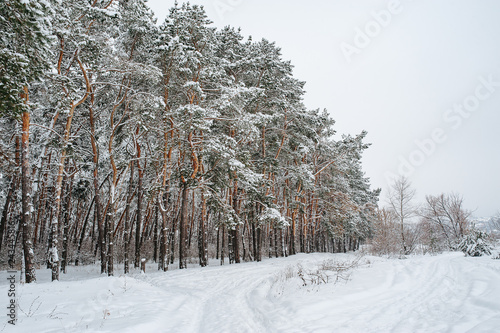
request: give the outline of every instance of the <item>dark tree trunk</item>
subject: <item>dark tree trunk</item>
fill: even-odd
[[[9,188],[4,206],[4,208],[2,212],[2,216],[0,222],[0,250],[2,246],[2,244],[3,238],[7,223],[8,220],[10,204],[14,197],[14,193],[16,189],[17,177],[16,175],[13,175],[12,178]]]
[[[256,257],[256,261],[260,262],[262,259],[262,229],[260,225],[257,228],[257,246]]]
[[[221,241],[220,255],[220,259],[221,265],[224,265],[225,258],[224,257],[225,239],[225,226],[223,225],[221,225],[222,230]]]
[[[70,232],[73,245],[77,245],[78,241],[78,237],[80,233],[80,221],[81,221],[84,208],[84,200],[83,200],[79,198],[77,200],[77,206],[75,216],[75,221],[72,228],[71,228]]]
[[[186,255],[187,257],[187,236],[186,231],[188,216],[188,190],[186,182],[182,184],[182,191],[181,196],[182,194],[181,205],[181,211],[179,225],[179,268],[183,269],[187,268]]]
[[[115,208],[115,185],[113,184],[111,188],[111,195],[110,202],[106,216],[107,252],[107,272],[108,276],[114,276],[114,239],[113,234],[114,230]]]
[[[268,257],[271,258],[272,258],[272,239],[272,230],[271,226],[269,226],[267,227],[268,231],[267,237],[268,243],[268,248],[267,246],[268,252]]]
[[[195,205],[196,201],[195,197],[195,193],[193,190],[192,195],[192,200],[191,204],[192,204],[190,220],[188,232],[187,246],[188,250],[191,249],[193,233],[194,229],[195,211]]]
[[[233,229],[231,230],[232,240],[233,250],[234,262],[236,263],[240,263],[240,259],[239,240],[240,239],[239,232],[239,223],[238,219],[236,222],[237,222]],[[236,181],[234,182],[233,197],[233,209],[236,215],[239,216],[238,197],[238,182]]]
[[[77,256],[75,262],[75,266],[78,266],[80,261],[81,249],[83,242],[85,238],[85,232],[87,228],[88,222],[93,203],[95,203],[95,195],[90,205],[87,212],[82,228],[78,242],[77,249]],[[91,232],[92,234],[92,229]]]
[[[140,159],[140,148],[137,143],[138,151],[138,158],[137,162],[138,172],[138,177],[137,200],[137,205],[136,222],[135,245],[135,256],[134,267],[139,269],[141,257],[140,256],[141,239],[142,221],[142,198],[143,192],[142,194],[143,188],[142,190],[143,184],[143,171],[141,168],[139,157]]]
[[[64,214],[63,233],[63,247],[62,251],[61,270],[65,275],[66,272],[66,268],[68,261],[68,247],[69,227],[71,215],[71,196],[73,180],[73,175],[67,185],[66,193],[65,198],[65,210]]]
[[[34,246],[37,242],[41,243],[45,239],[46,221],[50,221],[50,218],[46,220],[46,212],[51,211],[50,207],[49,202],[50,191],[47,185],[48,177],[48,172],[49,171],[45,170],[42,177],[43,181],[42,182],[42,192],[39,198],[40,203],[39,204],[39,209],[37,213],[37,219],[36,226],[40,228],[36,234],[35,233],[34,240]],[[51,164],[52,154],[51,151],[47,157],[42,160],[42,164],[42,166]],[[47,159],[47,163],[43,163],[46,158]]]
[[[203,267],[207,266],[208,262],[208,251],[207,236],[206,217],[207,219],[206,212],[206,200],[204,195],[202,192],[201,197],[202,209],[201,213],[200,222],[198,233],[198,246],[199,254],[200,266]]]
[[[29,134],[30,116],[28,112],[23,112],[22,117],[22,127],[21,150],[21,173],[22,201],[22,221],[23,247],[25,266],[25,279],[26,283],[31,283],[36,281],[36,276],[34,264],[34,253],[32,239],[32,234],[31,213],[32,203],[30,199],[31,191],[29,155]],[[25,94],[26,102],[28,97],[27,92],[27,88],[25,88]]]
[[[167,222],[168,217],[166,208],[165,208],[168,203],[168,190],[163,195],[163,197],[158,199],[163,201],[162,210],[162,226],[160,234],[160,250],[158,266],[159,270],[167,271],[168,269],[169,258],[168,257],[168,240],[169,236]]]
[[[290,228],[290,238],[289,242],[290,246],[290,253],[291,255],[295,255],[296,253],[295,238],[296,220],[296,212],[293,212],[292,215],[292,224]]]
[[[175,259],[175,240],[177,225],[177,223],[179,216],[176,216],[173,221],[172,227],[169,234],[170,255],[170,264],[173,264]]]
[[[153,232],[153,261],[157,263],[158,255],[158,232],[159,206],[158,208],[159,203],[157,201],[155,207],[155,212]]]
[[[219,250],[220,234],[220,228],[217,228],[216,243],[216,258],[218,261],[219,257]]]
[[[274,248],[275,256],[277,259],[279,255],[278,254],[278,244],[277,229],[275,228],[273,228],[274,238]]]
[[[257,236],[255,224],[255,221],[252,221],[252,240],[253,252],[253,256],[254,260],[257,260]]]
[[[106,238],[104,230],[105,229],[104,222],[102,218],[101,203],[100,197],[99,178],[98,171],[99,157],[96,139],[94,114],[93,109],[94,99],[94,95],[92,91],[91,98],[91,105],[89,109],[89,113],[91,136],[90,135],[93,154],[93,164],[94,168],[93,173],[94,197],[94,202],[95,218],[94,225],[97,225],[98,229],[98,243],[100,250],[101,274],[106,273],[106,260],[107,256],[106,251]]]
[[[232,229],[228,230],[228,252],[229,264],[232,264],[234,261],[234,249],[233,242],[234,234]]]
[[[107,241],[106,236],[106,223],[102,217],[102,208],[100,204],[98,198],[99,196],[96,191],[96,197],[95,208],[96,212],[95,215],[96,221],[98,225],[98,245],[100,250],[101,268],[101,274],[106,273],[107,269],[107,251],[106,247]],[[96,190],[99,191],[99,189]]]
[[[127,200],[125,210],[124,233],[124,275],[129,273],[129,237],[130,225],[129,227],[130,219],[130,205],[132,200],[133,190],[133,186],[134,164],[133,160],[130,164],[130,178],[129,182]]]

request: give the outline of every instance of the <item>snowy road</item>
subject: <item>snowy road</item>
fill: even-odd
[[[437,256],[418,256],[404,260],[364,257],[347,282],[303,285],[303,281],[295,274],[289,274],[300,266],[306,271],[312,271],[327,260],[353,260],[354,255],[306,254],[254,263],[175,270],[165,273],[136,274],[130,277],[100,278],[58,283],[40,283],[34,286],[22,286],[21,305],[25,313],[32,303],[43,305],[29,316],[20,313],[18,328],[36,328],[37,332],[91,331],[108,332],[357,332],[500,332],[500,261],[486,258],[465,258],[461,253],[450,253]]]
[[[450,254],[433,257],[418,257],[406,260],[377,260],[368,267],[362,265],[353,273],[351,282],[303,287],[298,279],[284,283],[282,296],[273,292],[276,288],[275,276],[287,266],[302,262],[303,266],[319,263],[331,256],[317,254],[312,256],[303,255],[293,258],[267,261],[263,263],[208,269],[200,272],[180,271],[174,272],[169,276],[154,276],[147,281],[162,289],[170,290],[171,306],[166,313],[177,313],[165,323],[171,331],[186,332],[437,332],[493,332],[495,327],[500,332],[500,262],[484,258],[465,258],[460,254]],[[177,304],[182,304],[176,311]]]

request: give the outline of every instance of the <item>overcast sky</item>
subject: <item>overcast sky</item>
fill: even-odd
[[[254,40],[265,38],[276,43],[282,48],[283,58],[293,62],[295,77],[306,82],[305,104],[309,108],[326,108],[335,120],[337,133],[356,134],[364,130],[368,131],[367,142],[373,143],[364,156],[364,169],[374,188],[383,188],[381,202],[385,203],[385,194],[390,177],[404,174],[410,178],[421,202],[429,194],[456,192],[463,194],[466,206],[477,216],[488,216],[500,212],[500,0],[421,0],[417,1],[405,0],[311,0],[307,1],[283,0],[194,0],[190,3],[204,5],[209,17],[218,28],[228,25],[241,28],[244,36],[251,35]],[[168,0],[149,0],[148,3],[162,23],[174,1]]]

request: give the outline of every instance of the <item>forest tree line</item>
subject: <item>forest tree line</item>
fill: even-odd
[[[266,40],[245,39],[237,28],[213,28],[202,7],[188,4],[174,5],[163,23],[157,25],[152,12],[143,0],[99,0],[77,1],[33,0],[4,0],[0,5],[0,129],[0,212],[0,246],[2,267],[25,267],[26,282],[36,281],[35,268],[46,266],[52,269],[52,279],[56,281],[67,266],[100,262],[102,273],[113,275],[119,263],[127,274],[130,266],[139,267],[142,258],[157,261],[159,270],[165,270],[176,261],[181,269],[194,261],[205,267],[210,257],[237,263],[250,260],[260,261],[263,256],[288,256],[299,252],[355,250],[370,234],[372,223],[377,217],[378,190],[372,190],[361,169],[361,155],[369,145],[363,142],[366,132],[334,139],[334,122],[326,111],[310,110],[303,104],[304,83],[293,77],[291,62],[282,59],[279,47]],[[12,243],[15,249],[15,256],[8,255]]]

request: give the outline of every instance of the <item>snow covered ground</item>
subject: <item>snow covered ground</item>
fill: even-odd
[[[0,326],[0,332],[262,332],[500,332],[500,260],[493,260],[489,257],[467,258],[460,253],[448,253],[436,256],[416,256],[401,260],[367,256],[359,258],[354,254],[302,254],[286,258],[268,259],[258,263],[218,266],[214,263],[211,267],[156,272],[150,264],[147,274],[133,273],[128,276],[99,277],[99,267],[69,267],[69,273],[61,276],[62,281],[51,283],[49,270],[39,270],[37,284],[17,286],[18,317],[17,326],[8,325],[6,315]],[[0,292],[7,295],[7,272],[0,272]],[[351,270],[334,271],[338,265],[348,266],[357,259],[357,267]],[[2,297],[5,303],[4,310],[8,304],[8,297]]]

